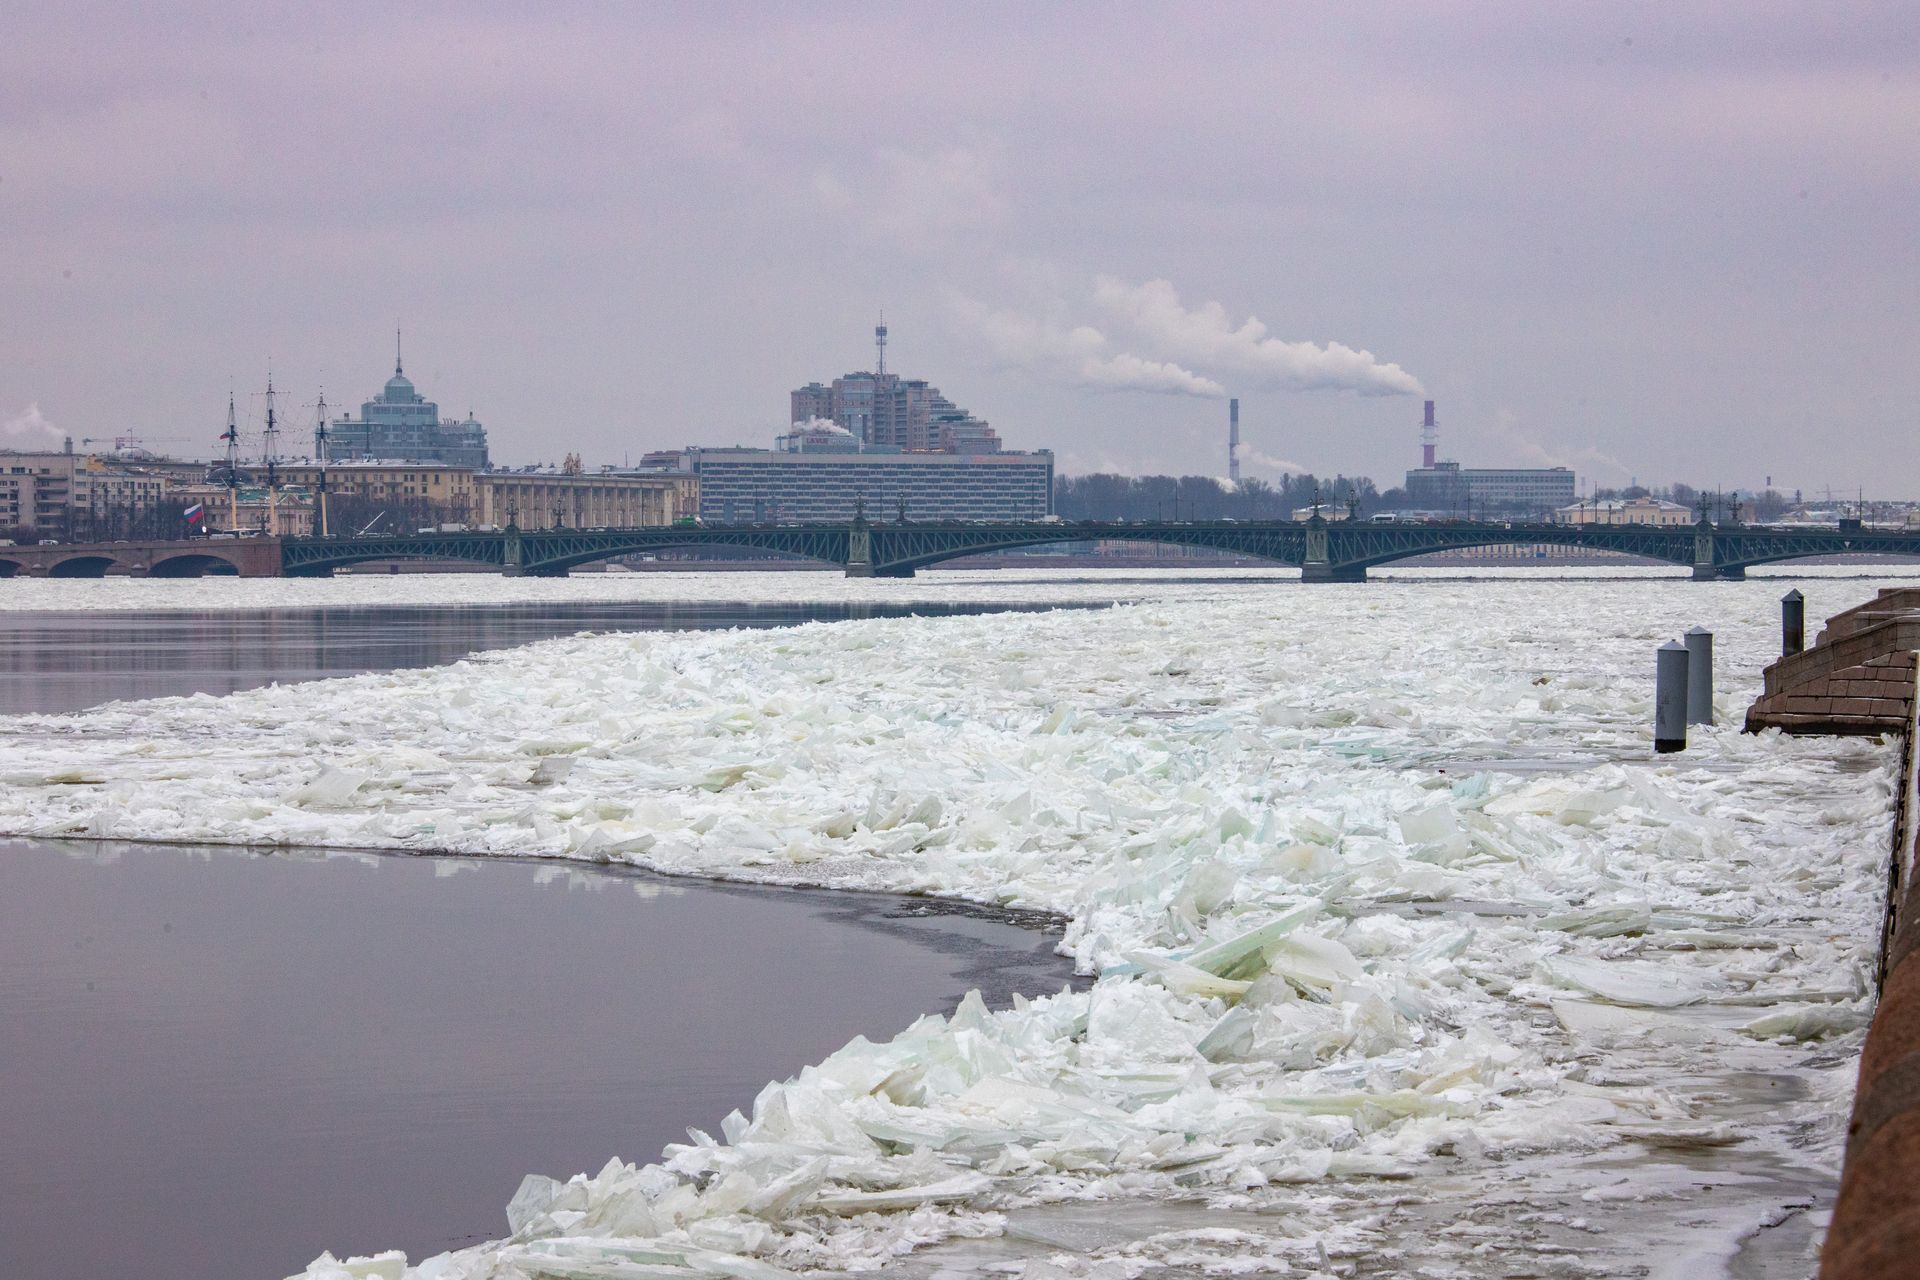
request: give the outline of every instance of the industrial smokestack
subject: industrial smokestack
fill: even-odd
[[[1435,402],[1427,399],[1424,403],[1424,417],[1421,436],[1422,450],[1422,467],[1430,469],[1436,465],[1437,436],[1437,426],[1435,416]]]
[[[1232,398],[1229,405],[1230,413],[1230,426],[1228,448],[1229,478],[1236,486],[1240,479],[1240,470],[1237,453],[1240,441],[1239,428],[1239,403],[1237,398]]]

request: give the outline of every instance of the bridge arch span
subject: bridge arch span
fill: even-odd
[[[283,572],[286,576],[305,577],[330,576],[335,569],[377,561],[410,560],[439,561],[451,564],[477,564],[497,569],[502,567],[499,542],[470,538],[444,538],[422,539],[396,537],[345,544],[328,540],[288,542],[288,549],[299,545],[301,552],[292,554],[283,551]]]
[[[203,552],[191,552],[157,559],[149,567],[147,576],[161,578],[182,578],[208,576],[237,576],[240,571],[238,566],[224,557]]]
[[[1672,537],[1649,541],[1640,526],[1536,526],[1513,530],[1473,530],[1443,525],[1422,526],[1408,525],[1405,538],[1374,538],[1375,545],[1353,556],[1339,556],[1340,546],[1335,543],[1335,555],[1341,567],[1357,572],[1422,556],[1457,550],[1473,550],[1487,547],[1544,545],[1599,552],[1612,552],[1674,567],[1691,567],[1694,562],[1693,530],[1689,527],[1677,527]],[[1623,537],[1618,531],[1631,531]]]
[[[1174,527],[1143,528],[1119,524],[1060,524],[1044,530],[999,530],[962,525],[926,526],[873,526],[873,560],[876,575],[901,575],[966,556],[1072,543],[1119,541],[1195,548],[1269,561],[1281,566],[1300,568],[1304,554],[1304,536],[1299,525],[1281,528],[1224,523]]]
[[[9,578],[19,575],[24,567],[17,561],[10,559],[0,559],[0,578]]]
[[[119,563],[111,556],[97,555],[75,555],[58,561],[49,567],[47,576],[59,578],[102,578]]]
[[[718,543],[712,539],[699,540],[667,540],[635,546],[617,546],[589,549],[548,557],[526,564],[523,571],[529,574],[545,574],[562,575],[572,569],[599,562],[655,552],[682,549],[709,548],[719,545],[738,545],[756,551],[779,563],[805,561],[836,568],[842,567],[841,562],[786,548],[762,547],[747,543],[736,544]]]
[[[1920,545],[1886,545],[1879,539],[1861,539],[1858,545],[1841,545],[1828,548],[1783,550],[1775,553],[1748,554],[1737,548],[1718,567],[1736,571],[1794,560],[1839,556],[1858,556],[1913,561],[1920,558]]]

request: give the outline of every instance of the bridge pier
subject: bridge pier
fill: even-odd
[[[1719,566],[1696,563],[1693,567],[1693,581],[1746,581],[1746,569],[1745,565]]]
[[[869,562],[857,562],[846,565],[845,576],[859,578],[873,577],[894,578],[912,578],[916,576],[916,570],[910,566],[876,566]]]
[[[1362,583],[1367,581],[1366,567],[1362,565],[1345,565],[1322,562],[1308,562],[1302,566],[1302,581],[1312,583]]]

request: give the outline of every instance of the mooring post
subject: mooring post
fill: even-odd
[[[1657,650],[1655,704],[1655,749],[1658,754],[1685,750],[1687,735],[1688,677],[1689,658],[1687,648],[1676,641],[1669,641]]]
[[[1782,599],[1782,656],[1791,656],[1804,651],[1805,608],[1803,594],[1797,589],[1791,589]]]
[[[1711,725],[1714,721],[1713,694],[1713,633],[1696,626],[1684,634],[1684,646],[1688,654],[1687,673],[1687,704],[1686,723]]]

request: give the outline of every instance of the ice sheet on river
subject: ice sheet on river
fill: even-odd
[[[413,1277],[736,1275],[874,1265],[936,1240],[995,1235],[1018,1206],[1083,1198],[1321,1196],[1400,1177],[1499,1190],[1530,1160],[1564,1175],[1585,1161],[1738,1142],[1831,1156],[1867,996],[1891,757],[1882,745],[1704,733],[1688,755],[1648,759],[1647,671],[1654,643],[1700,620],[1717,629],[1730,719],[1775,633],[1768,585],[1480,583],[1320,592],[1262,587],[1099,612],[841,623],[774,632],[581,636],[438,669],[7,720],[0,741],[0,828],[10,833],[546,854],[762,880],[932,892],[1062,912],[1075,962],[1102,977],[1090,990],[925,1018],[883,1045],[857,1040],[651,1165],[620,1162],[564,1182],[530,1177],[509,1209],[509,1239],[415,1264]],[[1360,1217],[1264,1218],[1264,1244],[1235,1249],[1277,1271],[1372,1247]],[[1791,1104],[1726,1106],[1726,1072],[1798,1081]],[[1136,1249],[1116,1274],[1133,1274],[1160,1255]],[[1179,1257],[1212,1257],[1188,1232]],[[353,1274],[324,1259],[310,1275]]]

